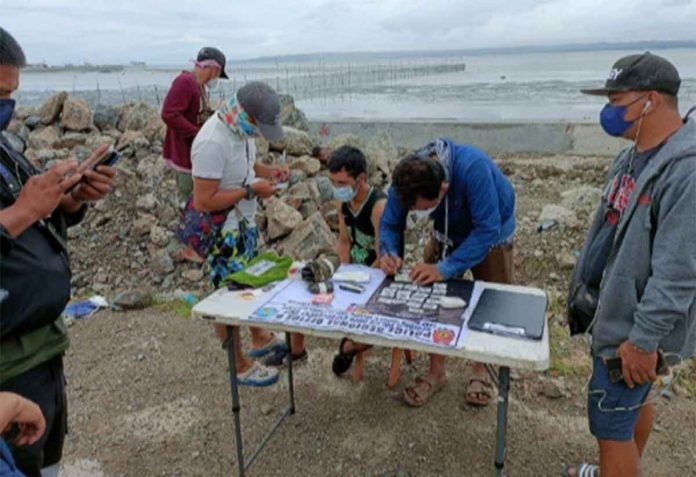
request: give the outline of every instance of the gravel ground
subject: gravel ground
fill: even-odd
[[[155,311],[122,313],[103,312],[71,327],[72,345],[67,357],[71,433],[67,443],[63,476],[232,475],[236,459],[225,356],[207,324]],[[424,408],[411,410],[399,401],[401,389],[426,367],[426,356],[419,354],[413,368],[405,369],[398,389],[392,392],[384,386],[389,358],[388,350],[373,350],[367,359],[363,381],[355,386],[349,379],[337,379],[329,369],[336,342],[308,339],[309,360],[296,370],[297,414],[287,420],[249,473],[256,476],[418,476],[491,475],[494,451],[495,406],[474,411],[463,403],[468,365],[462,360],[449,360],[449,385]],[[585,377],[565,379],[561,398],[550,399],[544,395],[548,376],[520,375],[513,384],[509,424],[507,465],[509,475],[557,475],[563,463],[595,459],[595,447],[586,425],[583,389]],[[645,476],[693,476],[693,457],[696,453],[696,401],[683,397],[660,403],[657,424],[648,450]],[[287,400],[286,380],[268,389],[242,389],[242,417],[248,448],[259,441]]]

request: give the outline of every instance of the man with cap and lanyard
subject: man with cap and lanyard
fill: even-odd
[[[168,166],[175,171],[178,199],[183,206],[192,194],[191,162],[190,152],[194,138],[204,123],[212,113],[208,92],[216,88],[218,78],[228,79],[225,69],[226,61],[225,55],[218,49],[211,47],[204,47],[199,52],[192,71],[184,71],[175,78],[164,100],[161,116],[167,127],[163,150],[163,156]]]
[[[599,465],[580,464],[566,468],[566,475],[588,477],[639,476],[641,458],[652,427],[654,407],[648,396],[664,357],[667,363],[677,363],[693,356],[696,340],[696,154],[696,120],[680,117],[677,96],[681,81],[677,69],[667,60],[651,53],[623,57],[615,63],[603,88],[582,91],[586,94],[608,96],[608,102],[600,112],[600,124],[607,134],[628,139],[634,143],[619,154],[611,166],[600,202],[572,277],[568,299],[568,312],[571,334],[588,333],[592,338],[593,371],[588,390],[588,413],[590,429],[599,443]]]
[[[256,197],[267,198],[275,194],[277,181],[287,181],[289,173],[287,166],[267,165],[256,162],[255,137],[262,136],[269,141],[276,141],[284,136],[280,120],[280,104],[276,92],[267,84],[260,82],[250,82],[245,85],[210,117],[202,127],[193,144],[192,153],[193,200],[191,205],[200,212],[228,211],[220,238],[209,254],[208,260],[211,265],[211,278],[215,286],[225,285],[229,276],[245,267],[257,254],[257,244],[258,234],[255,223],[257,205]],[[227,340],[229,331],[235,333],[234,345],[236,373],[239,385],[262,386],[273,384],[278,378],[278,371],[249,360],[241,351],[238,328],[231,329],[219,325],[215,330],[223,342]],[[272,333],[256,328],[251,328],[252,348],[247,354],[255,358],[262,357],[285,346],[283,341]]]

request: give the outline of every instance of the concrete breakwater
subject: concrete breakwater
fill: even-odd
[[[442,136],[450,137],[457,142],[469,143],[477,146],[492,154],[523,154],[601,156],[613,156],[629,143],[623,140],[612,138],[606,135],[598,124],[553,122],[487,123],[470,123],[439,121],[376,121],[364,120],[342,121],[314,121],[310,119],[310,131],[313,136],[323,137],[329,140],[333,137],[345,134],[354,134],[365,141],[374,136],[377,131],[386,133],[391,136],[395,144],[408,149],[414,149],[430,141],[435,137]]]

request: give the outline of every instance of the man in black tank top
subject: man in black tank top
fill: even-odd
[[[341,204],[339,211],[339,233],[338,254],[342,263],[350,263],[371,266],[375,265],[378,258],[377,249],[379,224],[386,200],[386,195],[381,191],[370,186],[367,181],[367,163],[364,155],[359,149],[349,146],[343,146],[335,151],[329,159],[328,166],[332,183],[334,187],[334,196]]]
[[[381,191],[370,186],[367,181],[367,162],[363,153],[355,147],[343,146],[332,153],[328,163],[331,181],[334,187],[334,198],[340,202],[339,214],[339,240],[337,246],[337,252],[342,263],[347,263],[374,266],[378,263],[378,230],[387,196]],[[344,338],[334,359],[332,368],[335,374],[340,375],[349,369],[356,355],[370,347]],[[355,369],[361,368],[359,363]]]

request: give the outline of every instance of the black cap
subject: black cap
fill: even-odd
[[[676,96],[680,87],[681,79],[675,66],[667,60],[659,56],[646,52],[647,53],[626,56],[617,61],[610,72],[603,88],[593,89],[584,89],[580,91],[585,94],[605,96],[613,92],[638,91],[656,91]]]
[[[197,61],[200,62],[208,60],[213,60],[219,64],[221,68],[220,78],[227,79],[229,78],[225,71],[226,59],[225,55],[218,49],[213,47],[204,47],[198,52]]]
[[[281,123],[281,111],[279,99],[275,91],[270,86],[265,83],[257,81],[252,81],[240,88],[236,94],[237,100],[243,109],[254,118],[261,134],[264,138],[271,142],[279,140],[283,137],[283,131]]]

